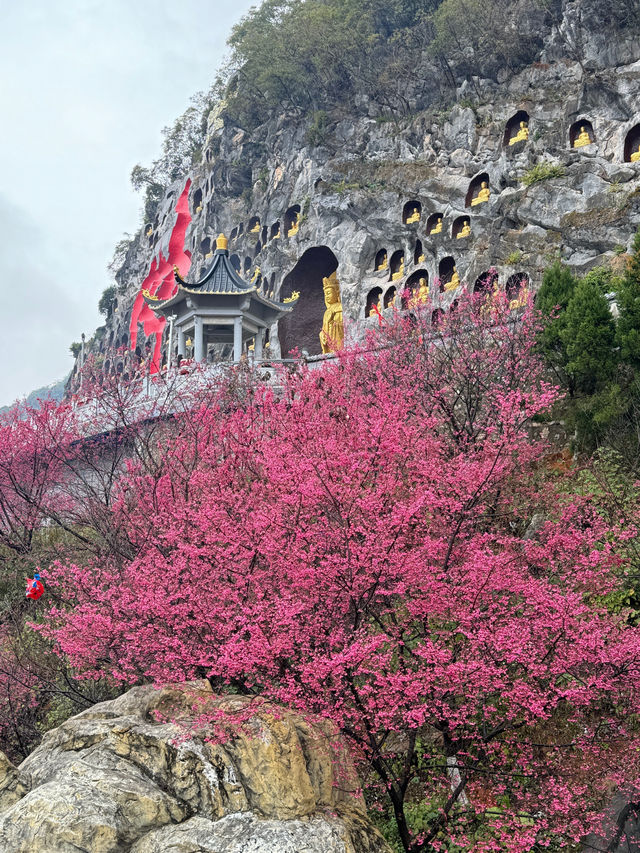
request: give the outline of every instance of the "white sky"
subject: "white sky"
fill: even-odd
[[[129,174],[135,163],[149,164],[161,151],[161,130],[185,110],[192,94],[209,87],[226,52],[225,43],[232,26],[258,0],[53,0],[0,0],[0,114],[3,130],[0,143],[0,406],[64,376],[73,364],[68,347],[84,331],[88,338],[101,320],[96,307],[102,291],[112,282],[106,268],[118,239],[138,228],[141,199],[130,188]]]

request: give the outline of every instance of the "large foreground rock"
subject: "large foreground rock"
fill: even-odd
[[[367,819],[354,771],[343,746],[326,723],[311,724],[294,713],[266,707],[247,713],[248,698],[213,696],[206,682],[161,688],[139,687],[113,701],[100,703],[47,734],[41,744],[17,769],[0,758],[0,853],[199,853],[388,853],[389,848]],[[207,741],[208,726],[194,724],[194,717],[216,708],[241,712],[243,718],[219,744]]]

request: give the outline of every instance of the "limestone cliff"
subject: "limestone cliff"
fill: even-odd
[[[630,161],[640,145],[640,39],[633,29],[611,29],[604,0],[563,0],[559,19],[553,27],[540,16],[521,21],[522,37],[541,45],[535,60],[511,76],[504,68],[493,77],[465,79],[451,93],[454,103],[445,109],[427,96],[412,101],[416,111],[397,121],[382,120],[379,105],[369,99],[352,115],[329,123],[320,133],[310,131],[309,120],[280,114],[253,131],[239,130],[218,114],[211,119],[202,162],[167,191],[154,219],[136,237],[117,276],[122,292],[99,347],[106,354],[112,346],[138,347],[139,355],[152,346],[153,326],[135,308],[140,286],[170,281],[170,258],[184,249],[192,278],[206,265],[218,231],[231,235],[230,254],[247,279],[260,274],[263,288],[285,297],[294,289],[302,293],[291,323],[271,332],[271,353],[275,357],[296,345],[316,354],[323,307],[321,279],[337,266],[348,336],[356,339],[371,320],[367,307],[381,295],[385,302],[427,276],[435,305],[447,310],[457,291],[441,291],[455,269],[471,289],[495,266],[499,285],[515,292],[523,279],[538,288],[544,268],[558,256],[578,271],[613,262],[626,248],[640,220],[640,162]],[[473,205],[483,181],[490,193],[488,200]],[[510,145],[523,120],[529,137]],[[412,98],[416,80],[406,78],[407,98]],[[387,267],[376,271],[385,255]],[[186,212],[177,203],[186,198]]]
[[[136,687],[117,699],[96,705],[51,731],[19,768],[13,768],[0,753],[0,850],[5,853],[236,853],[249,850],[259,853],[388,853],[389,848],[367,819],[354,771],[343,747],[324,723],[312,724],[289,711],[261,709],[220,744],[207,742],[206,731],[193,730],[194,715],[215,707],[229,709],[246,706],[247,699],[234,696],[216,700],[206,682],[162,688]]]

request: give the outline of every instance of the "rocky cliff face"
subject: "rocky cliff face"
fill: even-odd
[[[248,700],[237,697],[214,698],[206,682],[162,688],[137,687],[115,700],[98,704],[48,733],[33,753],[16,769],[0,753],[0,850],[4,853],[237,853],[390,853],[388,846],[368,821],[353,768],[343,748],[323,724],[312,725],[291,712],[260,710],[223,744],[210,744],[202,731],[185,738],[185,727],[193,726],[194,702],[202,713],[214,707],[242,708]]]
[[[499,285],[515,294],[522,279],[538,288],[544,268],[558,256],[578,271],[613,262],[625,250],[640,220],[640,162],[630,162],[640,145],[640,43],[635,32],[609,28],[606,4],[595,0],[564,0],[560,25],[545,29],[538,59],[513,77],[502,71],[495,79],[466,79],[455,92],[455,105],[445,110],[419,104],[416,113],[395,122],[381,120],[375,103],[363,103],[360,117],[347,117],[311,133],[308,122],[281,115],[251,133],[212,120],[202,163],[168,192],[154,220],[138,234],[117,277],[124,291],[100,346],[131,344],[131,331],[141,330],[135,343],[143,355],[143,326],[130,318],[135,299],[154,262],[158,269],[170,256],[178,219],[175,205],[188,179],[189,219],[184,245],[191,258],[191,280],[205,268],[218,231],[233,236],[229,251],[247,279],[260,273],[263,288],[283,297],[297,289],[301,293],[292,327],[271,331],[271,353],[275,357],[295,344],[315,354],[323,308],[321,280],[337,266],[348,336],[356,339],[370,322],[368,307],[382,295],[385,305],[406,287],[415,288],[420,277],[427,277],[435,305],[447,310],[456,296],[456,290],[441,291],[456,267],[460,280],[472,289],[494,267]],[[522,120],[527,125],[528,138],[509,145]],[[472,204],[484,181],[491,193],[487,202]],[[286,236],[299,212],[298,233]],[[457,237],[467,219],[470,234]],[[533,32],[541,21],[522,22]],[[376,272],[385,251],[388,266]],[[406,222],[417,208],[420,220]],[[443,229],[431,234],[439,217]]]

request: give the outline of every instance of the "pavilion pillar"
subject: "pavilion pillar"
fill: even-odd
[[[262,362],[263,356],[264,329],[259,329],[256,335],[255,342],[255,359],[256,363]]]
[[[177,328],[177,335],[178,355],[184,358],[186,355],[186,334],[183,328]]]
[[[234,351],[233,356],[235,362],[239,362],[242,355],[242,316],[238,316],[234,318]]]
[[[202,318],[198,316],[194,316],[194,358],[196,362],[203,362],[205,358],[204,343],[204,328]]]

